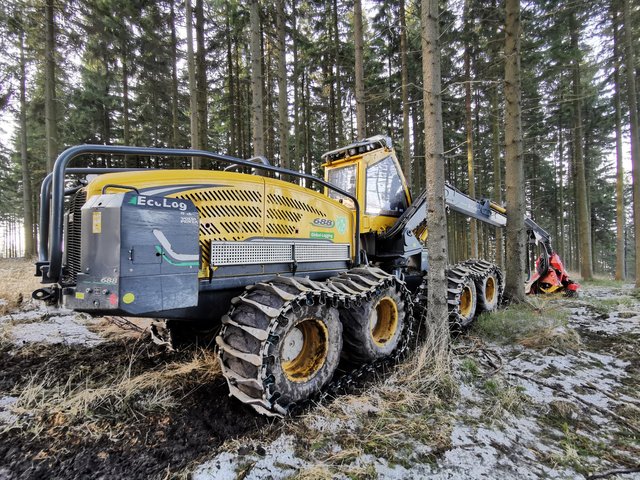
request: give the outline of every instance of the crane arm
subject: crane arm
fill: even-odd
[[[498,227],[505,227],[507,223],[506,210],[502,207],[486,199],[479,200],[471,197],[449,184],[445,184],[445,203],[447,208],[485,223]],[[413,201],[411,205],[391,228],[380,235],[380,240],[389,240],[403,236],[417,228],[420,224],[426,220],[426,210],[427,196],[425,190]],[[530,243],[542,243],[550,253],[552,252],[550,234],[530,218],[526,216],[525,223]]]

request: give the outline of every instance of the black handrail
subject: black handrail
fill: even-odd
[[[139,169],[119,169],[101,168],[67,169],[70,160],[86,154],[133,155],[185,157],[200,157],[282,174],[313,181],[350,199],[354,202],[355,210],[355,234],[354,238],[355,254],[355,263],[360,265],[360,209],[359,204],[355,196],[319,178],[303,173],[268,165],[259,164],[242,159],[201,150],[165,148],[95,145],[79,145],[67,149],[58,156],[52,172],[43,182],[41,192],[42,196],[41,201],[40,228],[41,235],[40,246],[40,259],[42,263],[48,262],[47,278],[52,281],[60,281],[62,270],[62,247],[65,187],[64,182],[66,173],[106,173],[110,171],[127,171]],[[47,198],[52,184],[51,205]],[[48,252],[48,258],[43,258],[43,252]],[[45,232],[49,232],[47,239]],[[47,214],[50,210],[50,219]]]
[[[41,186],[39,222],[39,228],[40,234],[39,241],[38,256],[40,262],[48,263],[49,254],[48,250],[50,230],[49,229],[50,222],[49,222],[51,198],[51,186],[53,173],[49,173],[43,180]],[[146,170],[142,168],[112,168],[108,167],[98,168],[85,167],[83,168],[66,168],[66,174],[90,174],[113,173],[140,170]],[[65,190],[65,195],[71,192]]]

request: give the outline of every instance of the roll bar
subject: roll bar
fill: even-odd
[[[57,283],[62,277],[62,252],[65,184],[66,174],[75,174],[108,173],[125,171],[146,170],[138,168],[67,168],[70,162],[77,157],[88,154],[129,155],[182,157],[198,157],[286,175],[315,182],[352,200],[355,207],[355,233],[354,237],[355,255],[355,264],[360,265],[360,207],[355,195],[343,190],[324,180],[310,175],[266,164],[258,163],[226,155],[218,154],[202,150],[186,149],[99,145],[79,145],[67,149],[58,156],[53,168],[53,172],[44,179],[41,187],[39,260],[36,275],[43,275],[43,283]]]

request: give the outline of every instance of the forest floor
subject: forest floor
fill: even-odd
[[[342,396],[292,419],[277,420],[258,417],[230,397],[211,350],[193,346],[170,353],[153,344],[144,331],[149,322],[136,321],[136,327],[108,318],[97,319],[35,304],[28,297],[37,286],[29,262],[0,260],[0,478],[168,478],[231,479],[434,478],[438,479],[513,478],[640,478],[640,298],[632,285],[601,280],[584,286],[579,298],[531,298],[530,303],[481,316],[470,331],[452,341],[453,367],[450,373],[422,375],[415,367],[419,351],[396,369],[368,382],[361,392]]]

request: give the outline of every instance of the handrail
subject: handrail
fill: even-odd
[[[59,155],[54,165],[53,172],[43,180],[41,191],[42,195],[41,199],[40,228],[41,233],[40,248],[40,261],[45,264],[40,267],[45,268],[48,261],[48,270],[45,276],[50,280],[56,282],[61,278],[62,270],[62,246],[64,207],[64,181],[67,173],[83,173],[88,169],[92,173],[112,171],[115,169],[106,168],[66,169],[70,161],[82,155],[89,154],[168,156],[173,157],[197,157],[241,165],[262,170],[279,173],[315,182],[352,200],[355,207],[355,233],[354,237],[355,255],[355,263],[360,265],[360,207],[356,197],[324,180],[307,174],[269,165],[260,164],[242,159],[201,150],[169,148],[138,147],[103,145],[79,145],[67,149]],[[137,169],[118,169],[120,171],[139,170]],[[48,199],[50,187],[51,191],[50,205]],[[43,252],[49,253],[47,257],[43,258]],[[46,239],[44,232],[49,232]]]

